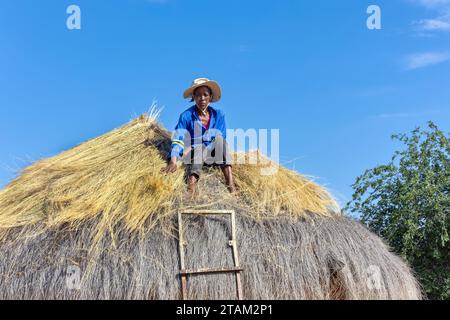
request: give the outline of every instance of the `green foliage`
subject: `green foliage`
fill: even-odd
[[[353,185],[354,191],[352,199],[347,205],[346,210],[361,214],[361,220],[373,231],[383,237],[394,250],[409,262],[415,271],[429,299],[450,299],[450,246],[449,233],[450,219],[449,215],[450,203],[450,142],[449,135],[440,131],[434,123],[429,122],[427,130],[423,131],[418,127],[408,135],[404,134],[393,135],[392,138],[398,140],[404,144],[406,148],[400,151],[396,151],[388,164],[368,170],[358,177]]]

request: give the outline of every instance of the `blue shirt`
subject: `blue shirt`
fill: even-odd
[[[206,147],[210,146],[217,135],[221,135],[225,141],[226,139],[226,128],[225,115],[221,110],[208,106],[211,115],[209,127],[207,131],[198,114],[196,104],[183,112],[180,116],[174,132],[172,136],[172,147],[169,157],[176,157],[179,159],[182,157],[185,147],[190,146],[193,148],[202,144]]]

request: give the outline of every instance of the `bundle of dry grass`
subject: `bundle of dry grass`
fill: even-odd
[[[97,241],[106,230],[113,230],[115,225],[121,222],[128,231],[142,230],[144,223],[150,221],[152,225],[178,208],[185,186],[183,170],[178,170],[174,175],[162,176],[159,171],[165,164],[165,158],[170,145],[170,133],[159,126],[156,122],[156,114],[141,116],[122,127],[51,158],[42,160],[24,169],[21,175],[0,192],[0,232],[16,227],[39,223],[49,227],[53,227],[69,223],[75,228],[82,223],[99,216]],[[272,216],[282,213],[293,216],[299,216],[309,212],[321,215],[327,215],[337,210],[337,206],[331,196],[321,187],[298,174],[281,167],[276,174],[269,176],[260,176],[261,168],[272,163],[260,162],[256,164],[244,164],[235,166],[235,178],[242,195],[242,205],[248,206],[248,211],[257,217]],[[230,201],[226,191],[208,195],[216,202]]]
[[[420,291],[407,266],[389,251],[381,241],[360,225],[338,214],[338,207],[326,190],[302,176],[282,167],[272,176],[259,175],[262,164],[234,165],[235,179],[241,195],[236,198],[227,193],[219,170],[210,169],[199,182],[200,197],[193,201],[188,200],[185,190],[184,169],[168,176],[161,175],[160,170],[165,164],[165,157],[170,146],[170,133],[157,124],[155,113],[137,118],[126,125],[51,158],[42,160],[23,170],[22,174],[0,192],[0,299],[19,298],[35,299],[86,298],[146,298],[179,299],[177,235],[174,215],[178,210],[187,208],[234,209],[238,214],[238,237],[244,269],[244,289],[246,298],[320,299],[337,298],[361,299],[420,298]],[[224,245],[229,231],[224,219],[195,217],[189,220],[188,235],[192,244],[187,255],[192,267],[205,267],[230,265],[231,256]],[[189,281],[191,298],[233,298],[233,276],[216,275],[209,278],[193,278]],[[65,282],[67,267],[76,265],[82,272],[80,290],[70,290]],[[379,266],[381,288],[371,289],[366,285],[370,266]]]

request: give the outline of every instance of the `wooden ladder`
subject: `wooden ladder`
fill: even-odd
[[[178,212],[178,221],[179,243],[180,263],[181,291],[183,300],[187,300],[187,275],[197,275],[219,273],[235,273],[236,277],[237,299],[242,301],[243,297],[241,279],[241,273],[243,270],[239,264],[236,236],[236,225],[235,210],[186,210]],[[186,244],[183,235],[183,225],[182,216],[187,214],[202,215],[222,215],[226,214],[231,216],[231,238],[227,244],[232,247],[234,267],[228,268],[204,268],[196,270],[190,270],[185,268],[185,252],[184,248]]]

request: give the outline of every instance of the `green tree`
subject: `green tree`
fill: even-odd
[[[391,136],[405,145],[403,150],[395,152],[389,163],[366,171],[358,177],[353,185],[354,193],[351,200],[347,205],[346,210],[361,214],[361,221],[367,225],[370,229],[386,240],[393,250],[407,260],[414,270],[429,299],[450,299],[450,250],[449,233],[450,219],[449,215],[450,203],[450,142],[449,135],[439,130],[434,123],[429,122],[427,130],[416,129],[409,134],[399,134]]]

